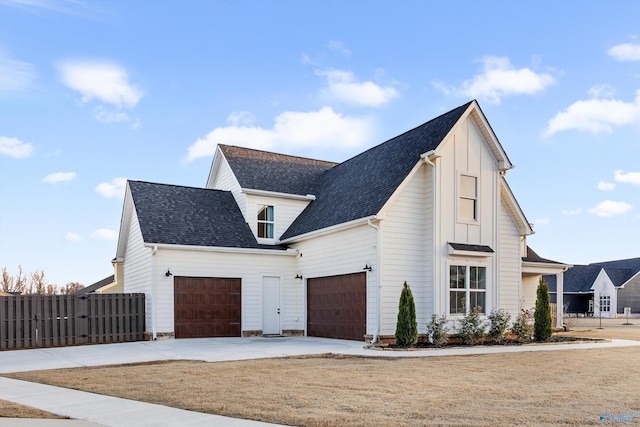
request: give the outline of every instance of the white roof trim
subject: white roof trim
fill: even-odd
[[[158,249],[173,250],[186,250],[193,251],[214,252],[233,253],[269,255],[295,256],[299,253],[295,250],[289,249],[285,250],[267,249],[243,248],[221,247],[205,246],[183,245],[152,243],[145,243],[144,246],[148,248],[152,248],[157,247]]]
[[[378,216],[375,215],[362,218],[324,228],[289,238],[278,242],[282,244],[287,244],[301,241],[341,231],[358,226],[362,225],[367,224],[369,220],[382,219]]]
[[[517,222],[519,226],[519,230],[522,235],[530,235],[535,234],[531,225],[527,220],[525,215],[519,205],[504,176],[501,176],[501,194],[503,194],[506,203],[512,215]]]
[[[304,195],[300,195],[287,193],[277,192],[264,190],[254,189],[242,188],[242,190],[245,194],[280,198],[297,200],[306,201],[312,201],[316,199],[316,196],[311,194]]]

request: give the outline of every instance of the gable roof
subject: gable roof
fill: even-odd
[[[269,152],[220,144],[218,146],[223,154],[242,188],[300,195],[316,195],[323,173],[334,167],[337,163]]]
[[[633,277],[640,273],[640,258],[631,259],[594,263],[587,265],[577,265],[569,269],[564,273],[563,282],[563,288],[565,293],[590,293],[593,285],[597,277],[603,269],[616,288],[622,286]],[[555,276],[545,276],[550,292],[556,292],[556,280]]]
[[[474,101],[471,101],[398,136],[368,150],[334,167],[323,174],[321,184],[316,195],[316,200],[310,203],[280,238],[283,241],[303,234],[377,214],[394,192],[420,160],[421,155],[435,149],[442,141]]]
[[[224,191],[138,181],[128,181],[128,185],[138,219],[144,242],[149,243],[196,246],[262,249],[287,249],[283,246],[263,245],[258,243],[230,192]]]
[[[563,263],[543,258],[537,254],[537,253],[527,245],[526,250],[526,256],[521,259],[525,262],[537,263],[550,264],[554,264],[563,265]]]
[[[98,290],[108,285],[112,284],[115,280],[115,275],[111,275],[101,280],[81,289],[75,292],[74,295],[82,295],[91,293],[95,293]]]

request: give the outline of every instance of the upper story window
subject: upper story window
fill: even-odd
[[[459,198],[458,215],[460,219],[470,221],[478,221],[478,194],[477,177],[466,175],[460,175]]]
[[[258,224],[258,237],[261,238],[274,239],[274,207],[270,205],[261,205],[258,209],[257,226]]]
[[[471,310],[478,309],[481,313],[486,314],[486,291],[487,287],[486,278],[486,267],[462,265],[451,265],[449,275],[449,314],[465,314]]]

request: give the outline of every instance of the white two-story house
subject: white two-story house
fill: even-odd
[[[515,317],[521,309],[533,306],[538,278],[553,273],[561,290],[564,265],[541,258],[527,248],[526,239],[533,232],[504,178],[513,166],[476,101],[472,101],[368,150],[340,164],[219,144],[205,188],[128,181],[115,263],[123,269],[124,292],[144,292],[147,296],[147,329],[150,337],[199,337],[277,335],[300,335],[376,341],[394,336],[399,298],[405,280],[413,290],[420,333],[424,333],[432,314],[445,315],[453,324],[471,309],[478,308],[486,315],[502,307]]]

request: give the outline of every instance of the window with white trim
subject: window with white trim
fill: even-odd
[[[462,265],[451,265],[449,275],[449,314],[465,314],[473,309],[478,309],[483,315],[486,311],[486,290],[487,286],[486,281],[486,267]]]
[[[467,221],[478,221],[478,198],[477,177],[466,175],[460,175],[459,179],[459,183],[458,215],[459,219]]]
[[[257,224],[258,230],[257,236],[260,238],[274,239],[274,207],[270,205],[262,205],[258,207]]]
[[[611,298],[609,295],[605,296],[600,295],[600,311],[603,312],[610,312],[611,310]]]

